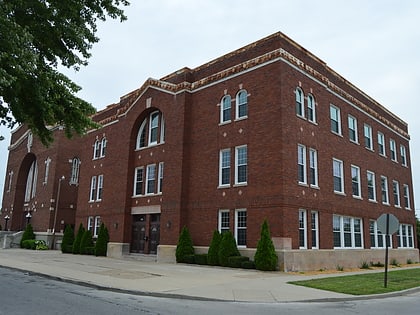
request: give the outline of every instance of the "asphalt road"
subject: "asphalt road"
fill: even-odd
[[[420,309],[420,292],[396,297],[375,299],[314,303],[305,302],[301,303],[246,303],[206,301],[182,299],[174,299],[158,297],[133,295],[103,290],[55,280],[10,269],[0,268],[0,315],[41,314],[45,315],[56,314],[64,315],[71,314],[99,314],[103,315],[118,314],[211,314],[256,314],[260,315],[269,314],[275,314],[348,315],[360,314],[381,315],[395,314],[402,315],[418,314]]]

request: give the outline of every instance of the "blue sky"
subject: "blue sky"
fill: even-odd
[[[129,20],[123,23],[108,21],[100,25],[98,33],[101,40],[92,50],[93,56],[89,61],[89,65],[78,72],[67,70],[67,74],[84,89],[79,95],[99,109],[118,101],[119,97],[141,86],[148,77],[158,78],[186,66],[193,68],[278,31],[282,32],[327,63],[334,70],[409,124],[411,158],[414,192],[417,208],[420,208],[420,166],[418,157],[420,153],[420,118],[417,101],[420,87],[420,1],[414,0],[395,1],[387,0],[354,0],[350,1],[310,0],[258,0],[206,0],[132,0],[132,5],[125,10]],[[0,135],[6,136],[6,140],[0,142],[0,197],[3,191],[10,131],[0,127]]]

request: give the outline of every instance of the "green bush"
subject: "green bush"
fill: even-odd
[[[268,224],[265,219],[261,228],[261,236],[259,242],[258,240],[257,248],[254,259],[255,263],[256,269],[266,271],[273,271],[277,269],[278,263],[278,258],[271,238]]]
[[[242,263],[246,261],[249,261],[249,257],[241,256],[232,256],[228,258],[228,266],[232,268],[242,268]]]
[[[92,234],[90,230],[85,230],[81,240],[80,247],[80,254],[90,254],[88,253],[94,254],[94,245],[92,237]],[[92,247],[93,249],[93,250],[91,249]]]
[[[208,263],[208,255],[206,254],[195,254],[194,256],[194,260],[196,264],[203,265],[207,265]]]
[[[189,254],[184,256],[184,261],[182,262],[189,264],[194,264],[196,263],[195,259],[195,255],[193,254]]]
[[[21,242],[21,248],[28,249],[30,249],[35,250],[36,248],[36,240],[34,239],[28,239]]]
[[[240,254],[236,244],[236,242],[233,235],[230,231],[228,231],[222,234],[222,238],[219,247],[218,256],[219,262],[221,266],[228,266],[228,261],[229,257],[234,256],[240,256]]]
[[[107,229],[104,224],[103,222],[100,227],[97,240],[95,246],[95,250],[94,254],[97,256],[106,256],[107,254],[107,245],[109,241],[109,234]]]
[[[186,262],[185,259],[186,255],[194,255],[194,249],[192,240],[189,232],[185,225],[182,229],[178,242],[176,249],[176,262],[179,263]]]
[[[38,250],[48,250],[49,248],[44,240],[36,240],[35,243],[35,247],[36,245],[35,249]]]
[[[218,230],[214,230],[212,240],[209,247],[207,258],[207,261],[208,265],[212,265],[214,266],[219,265],[219,259],[218,254],[221,240],[222,236]]]
[[[64,232],[62,241],[61,248],[62,253],[72,253],[72,248],[74,241],[75,237],[74,236],[74,232],[71,226],[70,225],[66,225]]]
[[[80,254],[80,246],[82,238],[84,234],[85,230],[82,223],[80,223],[79,228],[77,234],[73,243],[73,247],[72,250],[73,254]]]
[[[241,265],[241,268],[246,269],[255,269],[255,263],[253,261],[249,260],[247,261],[243,261]]]
[[[22,236],[21,242],[20,243],[20,247],[23,248],[23,242],[26,240],[33,240],[35,239],[35,235],[33,231],[32,225],[29,223],[28,223]]]

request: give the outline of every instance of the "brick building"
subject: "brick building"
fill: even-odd
[[[93,117],[103,127],[74,140],[64,139],[60,129],[55,130],[56,140],[51,148],[45,149],[21,126],[12,135],[3,203],[4,213],[10,213],[12,228],[21,229],[26,212],[32,211],[32,221],[37,232],[51,233],[55,216],[57,232],[67,223],[78,225],[82,223],[96,235],[100,222],[105,222],[110,233],[109,255],[114,256],[131,253],[156,254],[160,261],[174,260],[174,252],[180,229],[184,226],[188,227],[198,251],[205,251],[215,229],[232,231],[243,254],[253,256],[263,220],[268,220],[282,270],[299,270],[356,266],[363,261],[383,261],[385,238],[377,228],[376,220],[382,213],[393,213],[400,221],[400,230],[392,238],[390,255],[401,262],[408,260],[418,261],[418,251],[415,247],[415,221],[408,130],[407,124],[331,69],[321,60],[281,33],[277,33],[193,69],[184,68],[159,80],[149,79],[138,89],[122,97],[119,103],[108,106]],[[29,196],[27,184],[37,176],[37,193]],[[53,207],[58,190],[58,183],[62,183],[58,208]],[[36,174],[30,167],[34,160],[38,166]],[[47,178],[52,180],[43,186]]]

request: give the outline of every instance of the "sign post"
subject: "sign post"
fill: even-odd
[[[398,231],[399,227],[399,222],[397,218],[392,214],[387,213],[389,214],[382,214],[377,220],[377,226],[380,231],[386,235],[385,246],[385,265],[384,284],[385,289],[387,286],[388,260],[388,246],[389,236],[393,234]]]

